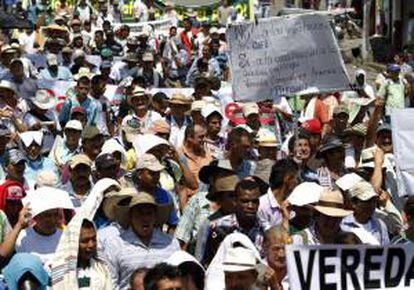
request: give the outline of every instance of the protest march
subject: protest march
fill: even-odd
[[[279,290],[414,289],[414,154],[414,33],[414,6],[403,0],[200,0],[3,0],[0,8],[0,290]]]

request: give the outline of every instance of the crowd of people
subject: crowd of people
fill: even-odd
[[[400,53],[374,83],[369,83],[363,69],[357,70],[348,91],[322,93],[315,89],[306,90],[295,96],[258,96],[258,102],[241,103],[233,101],[225,26],[232,21],[232,5],[222,5],[219,10],[219,23],[200,22],[192,12],[179,21],[171,3],[166,3],[157,20],[173,19],[172,25],[158,30],[145,23],[135,32],[128,24],[116,22],[120,13],[112,2],[100,1],[94,5],[82,0],[73,8],[61,0],[55,9],[43,9],[48,2],[34,0],[23,13],[34,22],[33,29],[0,31],[0,259],[2,270],[0,289],[53,289],[214,290],[289,289],[285,252],[285,245],[362,244],[381,246],[414,242],[414,199],[409,192],[398,191],[390,118],[392,110],[412,106],[413,80],[411,63]],[[149,3],[136,4],[136,21],[153,20]],[[69,84],[62,97],[55,92],[64,84]]]

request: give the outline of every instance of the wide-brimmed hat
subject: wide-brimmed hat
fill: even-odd
[[[351,212],[353,211],[344,209],[344,198],[339,190],[333,190],[325,189],[321,194],[320,198],[317,204],[313,208],[319,212],[327,216],[336,217],[344,217],[353,213]]]
[[[235,172],[231,165],[230,160],[226,159],[221,159],[219,160],[215,160],[211,162],[211,163],[207,165],[202,167],[200,171],[198,176],[200,181],[206,184],[210,184],[211,178],[218,174],[225,173],[232,173],[234,174]]]
[[[354,135],[363,137],[366,136],[367,131],[367,127],[366,125],[362,123],[358,123],[353,126],[346,129],[345,132],[346,134],[350,135]]]
[[[211,182],[209,191],[206,196],[207,199],[215,202],[220,195],[220,193],[229,192],[234,192],[237,184],[239,181],[239,179],[237,175],[230,173],[223,173],[219,175],[215,175],[215,177],[213,177]]]
[[[44,110],[48,110],[52,108],[56,105],[56,99],[46,90],[38,90],[35,95],[36,96],[32,99],[32,103],[37,107],[40,109]]]
[[[132,99],[136,98],[140,98],[146,96],[146,94],[145,89],[139,86],[135,86],[133,91],[132,94],[128,95],[127,98],[127,103],[131,105]]]
[[[191,105],[192,101],[193,101],[192,99],[188,97],[183,94],[179,93],[174,93],[170,99],[167,101],[171,104],[186,105]]]
[[[258,263],[255,254],[252,250],[242,247],[235,247],[227,250],[224,260],[222,264],[222,270],[225,272],[240,272],[252,270],[256,270]]]
[[[127,223],[127,216],[130,202],[133,196],[137,195],[138,191],[132,187],[127,187],[122,189],[119,191],[114,191],[107,194],[104,199],[102,203],[102,208],[105,215],[109,220],[118,222],[125,227]]]
[[[1,80],[0,83],[0,89],[3,89],[8,90],[14,93],[14,95],[17,95],[17,88],[15,84],[9,81],[5,80]]]
[[[84,77],[88,78],[90,81],[95,74],[91,72],[89,68],[83,67],[81,67],[76,75],[73,76],[74,80],[76,80],[76,81]]]

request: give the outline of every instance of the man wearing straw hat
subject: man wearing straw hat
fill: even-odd
[[[131,197],[130,201],[126,205],[129,209],[129,227],[125,229],[123,228],[119,230],[119,235],[112,236],[105,244],[103,251],[105,258],[108,263],[113,285],[118,285],[120,289],[126,289],[129,283],[130,276],[136,269],[144,267],[149,268],[167,259],[175,252],[181,250],[177,240],[166,234],[156,227],[157,211],[160,209],[152,196],[145,192],[140,192]]]
[[[336,236],[342,231],[340,225],[343,218],[353,213],[352,211],[344,208],[344,198],[339,190],[334,191],[326,189],[321,195],[317,204],[313,207],[315,211],[314,217],[315,223],[309,227],[295,235],[292,236],[294,244],[314,245],[327,244],[334,244]]]
[[[184,135],[186,128],[191,122],[191,118],[185,114],[191,107],[192,99],[180,93],[177,93],[172,95],[171,99],[169,101],[170,115],[166,117],[166,121],[170,124],[171,129],[170,133],[170,137],[169,142],[176,148],[180,147],[184,141]]]

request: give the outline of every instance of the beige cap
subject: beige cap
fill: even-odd
[[[154,155],[146,153],[139,157],[137,161],[137,170],[143,169],[147,169],[154,172],[158,172],[163,170],[165,168],[158,160]]]
[[[145,62],[150,62],[154,61],[154,57],[153,54],[149,53],[144,53],[142,57],[142,60]]]
[[[73,169],[77,166],[81,164],[88,165],[86,166],[90,167],[92,166],[92,162],[88,156],[84,154],[79,154],[77,155],[76,155],[70,160],[69,165],[71,169]]]
[[[378,197],[378,196],[373,187],[369,182],[363,180],[357,183],[349,189],[349,193],[351,197],[352,198],[356,198],[362,201],[367,201],[371,199],[371,198]]]

